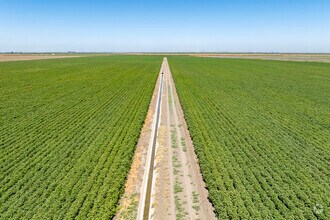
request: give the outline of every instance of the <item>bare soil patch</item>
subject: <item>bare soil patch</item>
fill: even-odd
[[[37,54],[0,54],[0,62],[14,61],[27,60],[33,60],[48,59],[63,58],[67,58],[78,57],[80,56],[68,55],[60,55],[42,54],[43,55]]]
[[[251,59],[272,60],[295,61],[300,61],[307,62],[305,61],[316,62],[330,62],[330,54],[258,54],[241,54],[235,54],[229,53],[231,54],[189,54],[192,56],[204,57],[225,58],[232,58]]]

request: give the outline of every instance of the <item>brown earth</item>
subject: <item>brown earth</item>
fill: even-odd
[[[208,54],[204,53],[206,54],[189,54],[192,56],[204,57],[223,58],[232,58],[251,59],[272,60],[294,61],[300,61],[307,62],[305,61],[316,62],[330,62],[330,54],[264,54],[260,53],[256,54],[240,53],[235,54],[231,53],[227,54]]]
[[[80,56],[70,55],[60,55],[42,54],[43,55],[37,54],[0,54],[0,62],[12,61],[29,60],[35,60],[46,59],[63,58],[79,57]]]

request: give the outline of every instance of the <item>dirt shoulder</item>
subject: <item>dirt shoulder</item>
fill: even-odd
[[[224,53],[226,54],[188,54],[192,56],[203,57],[224,58],[230,58],[251,59],[272,60],[294,61],[300,61],[307,62],[305,61],[314,62],[330,62],[330,54],[258,54],[238,54],[234,54],[230,53],[228,54]]]
[[[43,55],[37,54],[0,54],[0,62],[14,61],[29,60],[33,60],[48,59],[63,58],[67,58],[78,57],[80,56],[74,55],[61,55],[41,54]]]

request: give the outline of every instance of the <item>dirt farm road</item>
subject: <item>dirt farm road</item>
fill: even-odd
[[[133,161],[133,165],[129,174],[124,194],[121,200],[120,209],[115,219],[209,219],[215,219],[215,215],[211,204],[208,199],[208,193],[202,178],[197,160],[187,126],[175,87],[167,59],[164,58],[153,96],[137,147]],[[158,95],[162,73],[163,71],[162,100],[160,107],[160,119],[158,128],[153,170],[153,175],[150,200],[150,204],[147,217],[145,214],[145,203],[148,174],[151,155],[150,151],[151,149],[155,124]]]

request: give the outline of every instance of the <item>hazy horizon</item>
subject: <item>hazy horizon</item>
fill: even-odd
[[[134,1],[130,0],[122,1],[66,1],[62,0],[49,2],[40,0],[25,1],[21,0],[5,0],[0,2],[0,52],[65,52],[69,51],[84,52],[205,52],[217,52],[244,53],[249,52],[266,53],[330,53],[330,1],[322,0],[317,1],[309,0],[294,1],[277,0],[264,1],[258,0],[244,1],[240,0],[230,1],[176,1],[172,0],[164,1]]]

